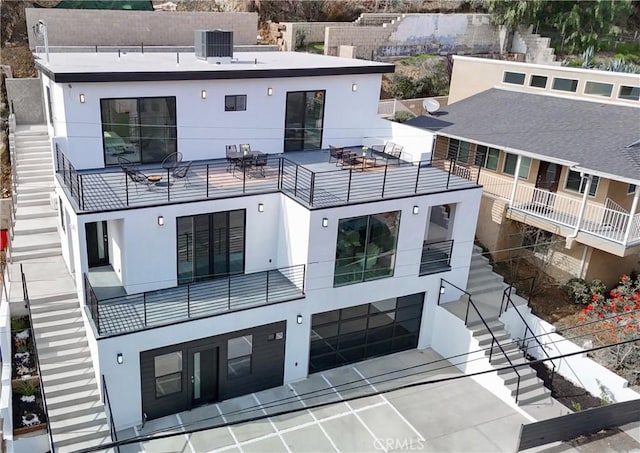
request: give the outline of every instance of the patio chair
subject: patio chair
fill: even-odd
[[[329,151],[330,155],[329,162],[330,164],[334,158],[336,162],[336,167],[340,161],[341,161],[343,156],[344,150],[343,148],[335,147],[331,145],[329,145]]]
[[[138,193],[138,185],[142,185],[146,186],[148,190],[152,190],[152,189],[158,181],[152,179],[150,180],[148,176],[141,172],[137,170],[133,169],[128,169],[124,171],[126,174],[133,183],[136,188],[136,193]]]
[[[240,152],[244,155],[250,154],[251,152],[251,148],[250,144],[239,144]]]
[[[250,170],[254,163],[254,157],[249,155],[243,155],[242,157],[237,159],[234,165],[233,170],[233,174],[235,177],[235,172],[237,168],[244,170],[246,169]]]
[[[264,171],[264,167],[267,166],[268,162],[268,155],[266,154],[257,154],[254,159],[253,164],[256,172],[259,168],[259,170],[262,177],[264,177],[265,176]]]
[[[171,175],[174,181],[177,179],[185,180],[184,188],[189,185],[189,181],[188,177],[190,168],[192,164],[192,161],[188,161],[183,164],[176,167],[173,171]]]
[[[161,166],[164,170],[170,172],[177,168],[182,160],[182,154],[179,152],[175,152],[170,154],[162,161]]]
[[[227,172],[231,171],[232,167],[236,168],[235,167],[236,163],[238,159],[238,153],[237,146],[234,144],[230,145],[225,145],[226,150],[227,170]]]

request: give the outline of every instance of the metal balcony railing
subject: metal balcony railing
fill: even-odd
[[[452,270],[450,264],[454,240],[447,240],[445,241],[424,241],[423,246],[419,274],[420,276]]]

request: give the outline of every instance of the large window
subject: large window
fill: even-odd
[[[285,123],[284,151],[297,151],[309,149],[320,149],[322,146],[322,140],[326,91],[322,90],[317,91],[293,92],[287,92],[286,102]]]
[[[154,163],[161,162],[169,155],[177,151],[176,112],[176,97],[158,97],[156,98],[135,98],[101,99],[102,126],[105,160],[106,165],[118,164],[118,158],[123,157],[133,163]]]
[[[226,95],[225,98],[225,111],[246,111],[246,101],[247,95]]]
[[[506,153],[505,156],[505,160],[503,168],[503,173],[508,174],[514,176],[517,163],[517,155]],[[531,159],[523,156],[521,159],[520,169],[519,174],[519,178],[528,179],[529,174],[531,165]]]
[[[490,148],[486,146],[481,145],[477,145],[475,159],[475,165],[489,169],[495,171],[497,170],[500,151],[495,148]]]
[[[566,182],[565,189],[578,192],[583,194],[586,188],[587,178],[582,178],[579,172],[569,170]],[[599,180],[598,176],[592,176],[592,180],[589,192],[589,196],[595,196]]]
[[[179,351],[156,356],[154,359],[155,393],[157,398],[181,392],[182,390],[182,352]]]
[[[400,211],[397,211],[339,220],[334,278],[334,286],[338,286],[377,279],[392,276],[394,271],[396,247],[400,217]]]
[[[470,151],[470,142],[460,141],[456,139],[451,138],[449,139],[447,157],[450,160],[455,160],[464,163],[468,163],[469,159]]]
[[[251,374],[251,370],[253,338],[252,334],[240,337],[234,338],[227,340],[227,349],[228,353],[227,362],[227,374],[230,379],[246,376]]]
[[[182,284],[236,274],[244,273],[245,227],[245,210],[237,210],[177,218],[177,246],[178,268],[178,283]]]

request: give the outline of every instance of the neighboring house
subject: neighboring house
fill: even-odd
[[[609,285],[615,284],[623,272],[640,271],[640,81],[638,75],[552,66],[545,66],[466,57],[454,57],[455,61],[448,107],[434,116],[416,118],[407,123],[437,132],[434,159],[446,158],[456,173],[483,185],[483,195],[476,235],[479,241],[489,248],[496,259],[507,259],[512,248],[529,248],[551,264],[550,272],[560,281],[577,275],[588,280],[599,278]],[[559,241],[560,247],[547,246]]]
[[[466,284],[481,193],[477,183],[428,165],[434,134],[376,118],[382,73],[393,72],[393,65],[327,56],[282,52],[236,53],[232,58],[209,58],[209,62],[187,53],[69,53],[54,53],[36,63],[41,74],[54,153],[63,256],[75,279],[97,378],[103,375],[109,388],[111,409],[118,429],[189,408],[305,378],[306,374],[371,357],[430,344],[441,276],[462,287]],[[364,147],[383,143],[387,139],[403,147],[401,160],[359,159]],[[329,146],[354,146],[356,165],[330,159]],[[228,153],[226,145],[251,144],[251,153]]]

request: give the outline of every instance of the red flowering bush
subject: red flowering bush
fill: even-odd
[[[628,380],[631,386],[640,384],[640,278],[634,279],[626,275],[622,275],[619,285],[606,295],[594,291],[591,296],[591,301],[582,311],[578,318],[580,335],[587,335],[592,338],[594,347],[602,345],[609,345],[629,340],[637,340],[632,342],[594,351],[593,357],[602,364]]]

